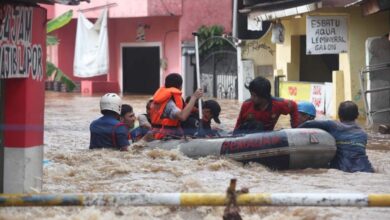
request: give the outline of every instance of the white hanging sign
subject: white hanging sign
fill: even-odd
[[[310,55],[313,54],[331,54],[346,53],[348,49],[348,39],[347,16],[307,16],[306,25],[306,54]]]

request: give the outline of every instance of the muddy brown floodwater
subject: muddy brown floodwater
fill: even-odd
[[[294,192],[333,193],[390,193],[390,151],[389,136],[369,132],[370,138],[367,150],[369,158],[377,172],[373,174],[365,173],[346,173],[332,169],[311,169],[287,171],[272,171],[259,164],[244,165],[234,161],[217,157],[209,157],[193,160],[175,151],[153,150],[146,149],[139,152],[122,152],[107,150],[88,150],[89,140],[89,123],[99,116],[99,96],[85,97],[78,94],[46,92],[44,147],[44,158],[49,161],[44,165],[43,186],[42,192],[49,193],[116,192],[148,192],[152,193],[171,192],[225,192],[231,178],[238,178],[238,188],[248,187],[250,192],[285,193]],[[0,219],[89,219],[93,220],[106,219],[222,219],[223,207],[65,207],[38,207],[12,208],[0,208]],[[279,207],[242,207],[241,212],[243,219],[336,219],[390,219],[390,208]],[[220,100],[222,108],[221,118],[224,128],[232,130],[241,104],[233,100]],[[123,97],[125,103],[131,104],[137,114],[144,113],[148,96],[132,96],[128,95]],[[289,127],[287,117],[283,117],[277,128]]]

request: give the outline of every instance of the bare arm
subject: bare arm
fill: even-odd
[[[197,100],[203,96],[203,93],[201,89],[197,89],[193,94],[190,99],[190,100],[187,105],[186,105],[182,111],[176,113],[176,119],[178,119],[181,121],[185,121],[189,116],[191,112],[191,111],[196,103]]]

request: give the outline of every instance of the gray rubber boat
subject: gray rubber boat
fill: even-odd
[[[157,148],[169,150],[172,149],[177,149],[187,156],[193,158],[205,157],[210,155],[219,156],[224,156],[244,163],[251,162],[258,162],[274,169],[292,169],[315,168],[328,168],[330,160],[334,157],[336,150],[336,146],[334,138],[325,131],[318,129],[285,129],[278,131],[250,134],[242,136],[231,137],[209,138],[170,140],[162,140],[149,142],[147,145],[152,148]]]

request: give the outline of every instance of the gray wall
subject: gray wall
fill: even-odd
[[[386,63],[390,64],[390,42],[386,36],[381,37],[376,37],[368,38],[366,42],[366,65],[371,66],[375,69],[375,65]],[[369,72],[369,80],[368,85],[369,89],[373,89],[385,87],[390,87],[390,65],[389,67]],[[370,110],[376,111],[382,109],[390,108],[390,90],[372,93],[368,95],[369,104]],[[389,112],[379,113],[373,115],[373,121],[375,125],[383,123],[390,124],[390,110]]]

